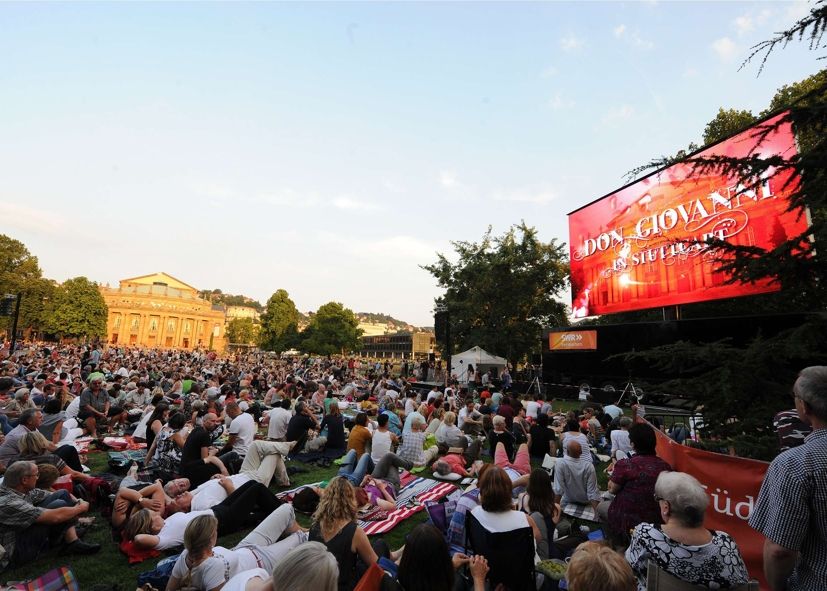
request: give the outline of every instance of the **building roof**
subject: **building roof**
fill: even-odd
[[[121,286],[132,284],[143,285],[153,285],[160,284],[182,290],[198,292],[196,288],[164,272],[155,273],[132,278],[122,279],[120,282]]]

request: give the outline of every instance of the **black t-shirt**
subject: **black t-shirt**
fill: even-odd
[[[541,458],[550,453],[549,446],[549,442],[556,439],[554,431],[550,428],[535,424],[530,428],[531,440],[531,445],[529,451],[531,456]]]
[[[315,423],[309,416],[302,414],[295,414],[289,421],[285,437],[285,441],[298,441],[306,436],[307,430],[314,427]]]
[[[328,430],[327,437],[326,447],[332,449],[344,449],[347,447],[344,430],[344,421],[342,415],[326,415],[323,420],[321,426],[322,430],[326,426]]]
[[[182,450],[181,461],[182,465],[201,460],[201,449],[204,447],[210,447],[212,443],[210,436],[206,429],[202,426],[197,426],[190,434],[187,438]]]
[[[496,449],[497,443],[503,443],[504,445],[505,451],[510,461],[514,456],[514,446],[515,440],[513,434],[509,431],[497,432],[492,430],[489,434],[489,444],[493,454]]]

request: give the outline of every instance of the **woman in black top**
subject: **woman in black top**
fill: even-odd
[[[325,446],[326,450],[340,450],[344,451],[347,446],[344,428],[344,422],[337,402],[333,402],[329,408],[329,413],[323,419],[320,428],[322,432],[327,427],[327,440]]]
[[[364,566],[369,566],[378,561],[378,557],[371,545],[366,533],[356,524],[357,507],[354,488],[345,477],[334,477],[325,488],[313,517],[313,524],[310,529],[309,540],[323,543],[331,554],[335,555],[339,568],[338,590],[343,591],[350,591],[358,581],[357,568],[357,558],[361,559]]]

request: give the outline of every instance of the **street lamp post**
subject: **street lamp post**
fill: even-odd
[[[436,317],[437,316],[441,315],[443,319],[444,333],[443,343],[444,345],[444,352],[443,357],[446,363],[445,386],[447,387],[450,382],[451,374],[451,353],[452,349],[450,321],[450,313],[446,304],[442,303],[437,303],[434,309]]]

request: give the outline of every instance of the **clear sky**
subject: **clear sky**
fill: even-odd
[[[46,276],[60,280],[79,275],[115,286],[119,279],[163,270],[197,287],[247,294],[264,302],[275,289],[285,288],[303,312],[334,299],[357,311],[384,312],[417,325],[432,325],[432,299],[440,293],[430,275],[418,267],[450,249],[449,240],[479,240],[489,225],[499,234],[522,219],[538,228],[542,238],[567,242],[567,213],[622,185],[627,170],[700,140],[704,126],[721,107],[762,110],[778,87],[819,71],[817,55],[796,44],[773,55],[759,78],[756,64],[737,70],[749,47],[807,13],[807,2],[660,2],[440,3],[0,3],[0,231],[24,242],[40,262]]]

